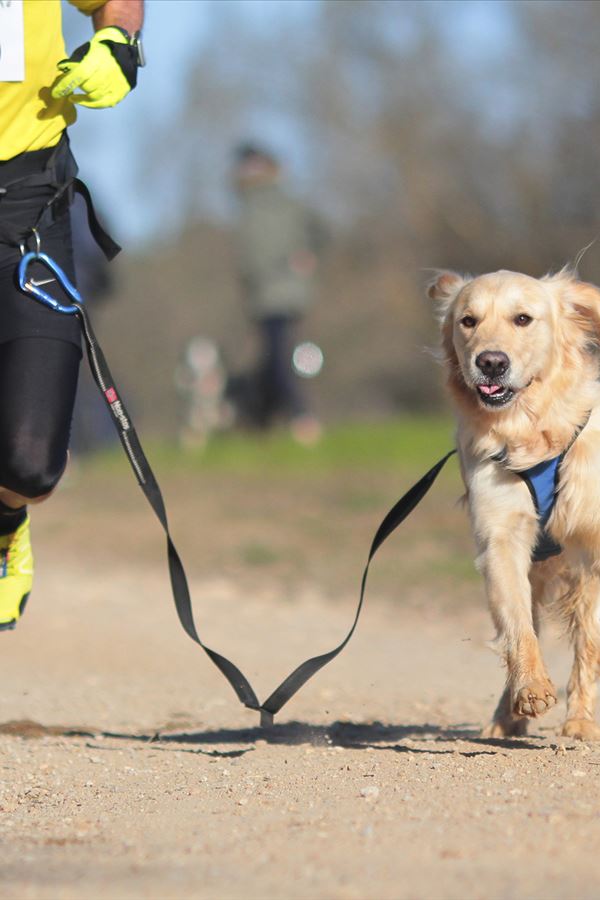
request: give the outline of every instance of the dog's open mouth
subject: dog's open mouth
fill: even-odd
[[[491,382],[489,383],[481,383],[476,385],[477,394],[481,402],[488,406],[493,407],[502,406],[508,403],[515,396],[515,390],[506,385]]]

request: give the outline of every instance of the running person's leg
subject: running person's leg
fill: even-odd
[[[71,422],[81,355],[80,348],[67,341],[32,337],[17,339],[0,345],[0,384],[2,388],[0,409],[0,630],[13,627],[20,615],[31,590],[33,577],[33,564],[26,504],[46,499],[56,487],[66,466]]]
[[[33,565],[26,504],[47,498],[60,479],[66,463],[71,419],[81,352],[80,326],[75,316],[58,314],[23,294],[18,285],[17,275],[20,253],[13,240],[0,243],[0,629],[13,627],[31,588]],[[52,184],[40,187],[30,184],[4,194],[0,203],[0,224],[25,236],[37,220],[42,208],[55,194]],[[60,147],[22,154],[0,165],[0,186],[14,184],[17,179],[45,172],[50,164],[56,165],[58,182],[67,175],[68,159],[64,146],[61,156]],[[74,272],[69,209],[54,208],[55,220],[40,232],[42,250],[55,260],[74,283]],[[29,271],[32,277],[47,281],[49,273],[43,266],[35,262]],[[62,301],[64,296],[55,281],[47,290]],[[27,246],[36,245],[31,237]]]
[[[58,483],[66,465],[72,413],[76,390],[81,351],[71,342],[44,338],[27,337],[0,344],[0,384],[2,392],[0,403],[0,503],[11,508],[46,499]]]

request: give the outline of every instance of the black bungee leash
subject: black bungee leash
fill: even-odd
[[[205,652],[227,680],[244,706],[259,712],[261,725],[267,727],[273,724],[273,718],[291,698],[309,679],[341,653],[354,634],[362,610],[370,564],[377,550],[426,495],[449,458],[457,452],[453,449],[434,465],[388,512],[375,533],[362,577],[358,604],[351,627],[341,643],[328,652],[308,659],[299,665],[261,704],[247,678],[230,660],[207,646],[201,639],[196,628],[185,570],[170,534],[165,505],[159,486],[143,450],[130,417],[116,387],[105,358],[96,338],[80,294],[57,263],[49,256],[39,250],[23,254],[18,270],[19,287],[30,297],[61,314],[76,315],[80,323],[92,375],[110,411],[112,420],[138,483],[161,525],[167,538],[167,555],[172,592],[179,620],[184,630]],[[59,302],[28,277],[28,268],[32,262],[42,263],[53,275],[73,302],[67,305]]]

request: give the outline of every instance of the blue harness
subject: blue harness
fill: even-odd
[[[525,470],[517,471],[510,468],[507,464],[507,453],[505,449],[492,458],[524,481],[528,488],[533,501],[539,524],[537,539],[532,555],[532,561],[536,562],[545,560],[562,552],[562,548],[550,535],[547,530],[547,524],[554,508],[558,494],[559,488],[560,466],[564,458],[587,423],[589,417],[589,413],[586,419],[577,429],[571,441],[565,450],[556,457],[539,463]]]
[[[532,556],[533,562],[542,561],[558,554],[562,551],[562,547],[551,537],[546,528],[557,498],[560,467],[566,452],[566,450],[557,457],[537,464],[526,470],[516,472],[526,484],[530,492],[538,518],[539,526],[537,539]]]

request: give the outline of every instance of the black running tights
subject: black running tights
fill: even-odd
[[[78,347],[71,342],[41,337],[26,337],[0,343],[0,486],[31,500],[44,496],[56,486],[65,468],[81,353]]]

